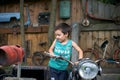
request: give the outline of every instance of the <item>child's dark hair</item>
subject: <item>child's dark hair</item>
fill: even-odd
[[[68,36],[70,36],[72,28],[71,27],[71,26],[65,23],[61,23],[59,24],[55,27],[54,31],[59,30],[60,30],[65,34],[69,33],[68,34]]]

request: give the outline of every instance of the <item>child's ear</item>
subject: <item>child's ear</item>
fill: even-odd
[[[64,34],[66,35],[67,36],[68,36],[68,32]]]

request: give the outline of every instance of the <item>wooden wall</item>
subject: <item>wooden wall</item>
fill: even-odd
[[[49,0],[39,0],[41,1],[25,3],[25,4],[29,4],[28,5],[30,12],[31,25],[28,28],[28,29],[25,34],[25,39],[27,43],[28,41],[29,49],[29,53],[26,53],[28,58],[27,59],[28,64],[31,65],[32,65],[31,58],[34,52],[37,51],[43,51],[44,49],[38,45],[41,42],[48,42],[48,29],[49,25],[39,25],[38,22],[38,16],[39,12],[50,12],[51,5],[51,1]],[[103,28],[99,30],[99,28],[95,29],[93,28],[95,27],[88,27],[90,29],[86,30],[84,29],[88,28],[86,27],[81,26],[83,27],[80,33],[80,39],[79,44],[82,49],[85,50],[88,48],[93,48],[95,42],[100,46],[103,41],[107,39],[110,40],[112,40],[112,36],[120,36],[120,29],[113,29],[113,31],[110,27],[110,29],[105,29]],[[70,19],[64,20],[59,18],[59,1],[61,0],[56,0],[58,1],[57,3],[56,20],[56,25],[60,23],[61,22],[65,22],[71,25],[71,24],[75,22],[80,23],[81,23],[84,14],[83,14],[81,2],[80,1],[82,0],[70,0],[71,2],[71,15]],[[12,32],[10,28],[9,30],[3,29],[4,30],[0,29],[2,30],[1,32],[5,34],[5,32],[2,32],[3,30],[8,31],[7,34],[6,39],[8,40],[7,44],[10,45],[20,44],[21,46],[21,35],[19,33],[15,35]],[[15,12],[19,11],[19,4],[9,4],[7,5],[1,5],[0,8],[0,12],[11,12],[15,11]],[[26,10],[24,10],[24,16],[26,22]],[[48,46],[47,47],[46,45],[45,50],[48,50]],[[108,66],[112,64],[107,64],[107,67],[110,67]],[[47,10],[45,9],[46,7],[48,8]],[[29,31],[29,28],[33,28],[31,29]],[[39,26],[34,26],[34,25],[38,25]],[[96,25],[95,28],[97,27]],[[104,66],[106,66],[105,64]],[[114,68],[114,65],[113,66]]]

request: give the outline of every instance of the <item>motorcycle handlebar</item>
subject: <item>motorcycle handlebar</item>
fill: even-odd
[[[54,56],[47,52],[44,52],[46,56],[50,57],[51,58],[59,59],[64,60],[71,64],[72,65],[73,65],[75,64],[71,61],[64,58],[63,57],[54,55]]]
[[[75,64],[71,61],[64,58],[63,57],[54,55],[55,56],[52,55],[48,52],[43,52],[46,54],[43,54],[51,58],[64,60],[71,64],[72,65],[73,65]],[[118,64],[120,64],[120,62],[114,61],[110,61],[106,59],[102,59],[104,58],[96,60],[94,61],[97,63],[98,63],[102,61],[115,63]],[[78,61],[80,61],[79,59]]]

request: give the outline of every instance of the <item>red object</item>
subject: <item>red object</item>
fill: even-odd
[[[12,65],[13,64],[17,64],[18,62],[22,62],[22,61],[24,54],[23,48],[17,45],[13,45],[11,46],[5,45],[7,46],[1,46],[0,49],[0,65],[5,66]]]

